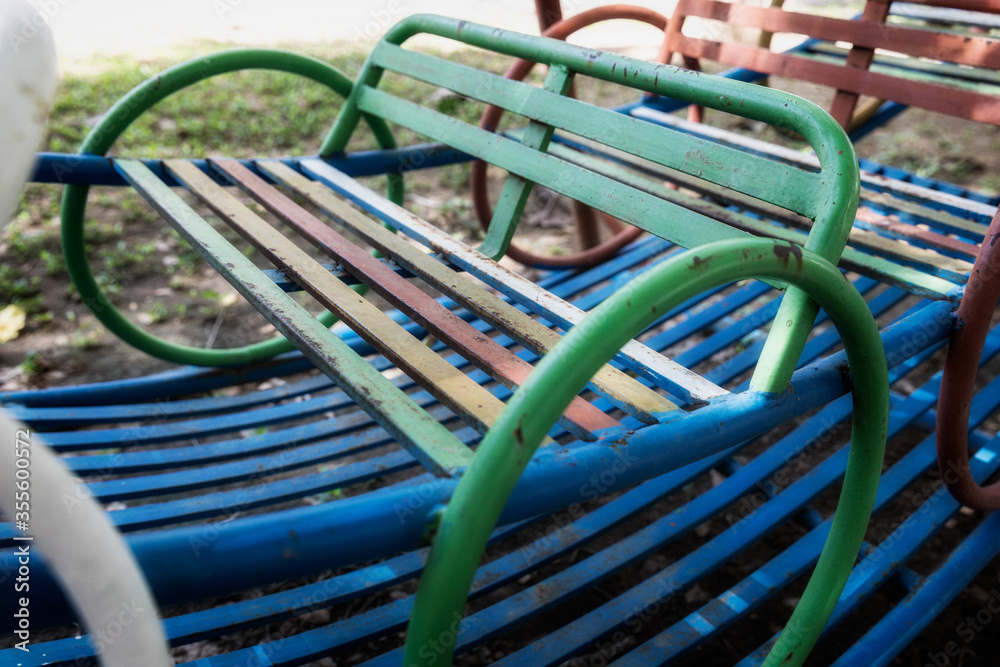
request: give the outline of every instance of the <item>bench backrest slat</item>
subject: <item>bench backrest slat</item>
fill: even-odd
[[[788,209],[816,221],[808,246],[835,262],[843,248],[856,206],[857,186],[852,176],[858,172],[852,147],[835,123],[817,107],[795,96],[739,82],[706,77],[690,71],[539,38],[435,16],[413,16],[393,28],[370,55],[349,98],[320,151],[324,157],[343,151],[362,113],[387,120],[463,150],[520,177],[544,186],[687,247],[745,234],[594,171],[554,158],[542,150],[530,148],[395,96],[378,86],[385,71],[391,71],[503,107],[536,122],[593,140]],[[663,94],[793,130],[804,137],[817,153],[821,167],[819,173],[682,135],[532,86],[399,47],[409,38],[420,33],[436,35],[473,46],[566,69],[569,74],[589,76],[655,94]],[[516,225],[517,219],[498,221],[495,216],[493,224]]]
[[[529,148],[514,140],[488,132],[412,102],[395,97],[379,89],[367,88],[358,91],[355,99],[360,110],[410,128],[433,139],[446,143],[464,152],[479,156],[512,173],[601,210],[607,211],[619,218],[685,247],[692,247],[716,240],[745,237],[745,233],[704,217],[687,209],[551,155]]]
[[[519,82],[499,77],[484,79],[483,73],[470,67],[411,51],[383,42],[372,52],[372,62],[382,68],[440,87],[446,87],[464,96],[497,106],[530,119],[683,172],[695,174],[718,185],[773,203],[811,218],[816,216],[817,174],[799,169],[784,169],[773,160],[654,125],[608,109],[598,108],[580,101]],[[487,152],[469,152],[487,161],[492,161]]]
[[[946,77],[912,76],[904,69],[870,71],[874,50],[879,49],[947,63],[953,69],[965,68],[965,76],[979,68],[988,73],[1000,68],[1000,40],[974,35],[961,35],[884,23],[890,2],[870,0],[860,20],[847,20],[710,0],[681,0],[670,20],[664,47],[667,52],[680,54],[689,61],[703,58],[767,74],[780,75],[832,87],[838,92],[830,113],[846,128],[860,95],[867,95],[979,122],[1000,125],[1000,96],[984,87],[972,85],[957,86]],[[776,53],[757,47],[684,35],[684,24],[689,16],[757,28],[770,32],[789,32],[816,40],[848,42],[854,45],[847,57],[846,65],[819,61],[801,52]],[[976,7],[998,12],[995,4]],[[934,5],[956,5],[942,2]]]
[[[816,39],[847,42],[857,46],[886,49],[914,57],[935,59],[976,67],[1000,69],[1000,41],[994,39],[953,34],[889,24],[862,16],[861,20],[844,19],[786,11],[782,9],[707,0],[681,0],[677,9],[684,17],[696,17],[720,21],[733,25],[758,27],[769,32],[807,35]],[[873,11],[888,7],[888,3],[869,3]]]

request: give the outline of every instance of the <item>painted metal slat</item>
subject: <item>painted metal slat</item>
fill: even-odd
[[[503,403],[394,322],[379,309],[322,268],[316,260],[273,227],[255,214],[232,194],[188,162],[181,160],[166,160],[164,165],[172,175],[200,198],[225,221],[304,288],[325,307],[351,326],[357,333],[449,407],[465,417],[481,432],[485,432],[503,410]]]
[[[339,171],[327,168],[324,162],[315,160],[304,162],[307,172],[377,217],[443,255],[458,266],[535,312],[564,328],[570,328],[583,319],[585,313],[520,276],[505,269],[404,209],[380,197],[375,196]],[[615,358],[632,370],[688,400],[695,402],[726,394],[726,390],[705,381],[702,377],[655,352],[637,341],[629,341]],[[322,198],[324,203],[332,198],[325,188],[303,184],[312,195]],[[514,314],[505,303],[494,325],[501,328],[505,316]],[[277,170],[268,163],[262,163],[262,169]],[[470,308],[476,307],[476,303],[462,303]],[[476,313],[483,317],[491,316],[487,313]],[[489,295],[487,291],[479,289],[479,293]],[[499,305],[504,302],[492,297]]]
[[[409,267],[430,283],[497,328],[537,354],[543,355],[562,339],[560,335],[444,265],[345,203],[324,186],[271,162],[260,162],[260,169],[306,197],[352,229],[381,251],[393,257],[401,265]],[[589,387],[637,418],[647,423],[655,422],[654,414],[677,409],[674,404],[626,375],[606,365],[594,378]],[[532,287],[527,294],[532,298],[558,299],[531,282],[524,281]],[[476,252],[485,264],[500,270],[499,266]],[[438,232],[433,226],[423,223],[431,232]]]
[[[246,298],[267,317],[281,333],[298,344],[308,358],[370,414],[422,463],[437,472],[453,471],[466,465],[471,460],[472,452],[449,431],[431,418],[408,397],[376,371],[272,282],[266,279],[250,261],[232,246],[177,195],[140,162],[133,160],[117,160],[116,168],[150,204],[164,216],[190,244]]]
[[[601,109],[580,101],[551,93],[523,83],[498,77],[487,79],[482,72],[469,67],[381,42],[371,56],[379,66],[428,83],[453,90],[465,96],[498,106],[528,118],[675,169],[694,174],[727,188],[768,201],[810,217],[816,216],[818,178],[815,174],[690,135],[677,135],[644,125],[636,119],[609,109]]]
[[[417,287],[399,276],[385,264],[362,250],[249,170],[234,160],[212,160],[211,164],[279,218],[293,227],[313,244],[343,264],[347,269],[440,340],[444,341],[463,356],[509,388],[514,389],[525,381],[532,370],[532,366],[467,323]],[[617,422],[579,397],[572,402],[565,415],[564,425],[577,436],[586,439],[593,439],[592,431],[619,426]]]
[[[460,150],[480,157],[506,170],[558,192],[685,247],[692,247],[723,239],[747,238],[746,234],[716,222],[707,220],[684,209],[547,154],[541,153],[499,135],[483,133],[480,129],[414,103],[394,97],[380,90],[362,87],[357,92],[357,104],[362,111],[370,111],[389,121],[401,124],[436,140],[446,141]]]
[[[90,424],[104,424],[137,421],[154,417],[159,422],[175,419],[237,411],[328,389],[333,386],[329,379],[324,377],[313,377],[266,390],[227,396],[218,396],[153,403],[133,403],[116,405],[55,408],[51,407],[25,407],[16,405],[4,406],[10,415],[43,430]]]
[[[681,187],[692,189],[729,203],[766,213],[764,221],[733,210],[707,199],[694,199],[689,196],[668,190],[661,181],[651,179],[637,172],[555,143],[550,149],[551,154],[588,168],[602,171],[616,179],[758,236],[768,236],[801,244],[807,241],[807,234],[797,229],[778,226],[769,221],[775,218],[800,227],[811,227],[811,223],[797,219],[776,209],[771,210],[721,189],[698,183],[675,172],[662,174],[666,178],[677,180]],[[843,250],[840,262],[847,268],[878,277],[892,284],[908,286],[916,293],[939,298],[954,292],[972,267],[970,263],[944,256],[922,248],[884,239],[868,231],[852,228],[849,237],[853,244],[862,245],[894,258],[901,258],[925,269],[917,269],[848,247]]]

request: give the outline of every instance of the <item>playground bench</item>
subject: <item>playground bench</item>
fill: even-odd
[[[42,155],[33,180],[64,183],[63,242],[72,280],[98,319],[131,345],[184,367],[145,378],[0,395],[0,403],[44,437],[100,502],[127,505],[112,513],[165,615],[164,633],[176,647],[245,631],[259,639],[194,664],[302,664],[332,656],[389,664],[450,664],[452,653],[513,664],[558,664],[575,656],[618,664],[720,659],[800,665],[812,647],[838,664],[887,664],[1000,550],[1000,519],[958,515],[961,504],[930,478],[941,414],[934,409],[944,377],[930,364],[952,335],[971,335],[971,371],[1000,351],[1000,332],[987,330],[996,295],[990,239],[997,232],[996,199],[857,161],[849,139],[859,96],[872,91],[917,106],[931,95],[896,95],[918,84],[868,87],[884,44],[896,51],[909,42],[874,1],[854,23],[713,2],[683,0],[666,27],[665,51],[756,69],[713,76],[441,17],[405,18],[376,45],[354,83],[321,61],[284,52],[242,49],[190,62],[151,78],[110,109],[75,156]],[[157,339],[129,321],[101,291],[88,265],[82,230],[89,186],[131,186],[276,327],[284,338],[232,350],[202,350]],[[104,156],[125,127],[157,101],[205,78],[239,69],[290,71],[324,83],[346,100],[318,156],[281,159],[144,160]],[[595,268],[555,270],[534,283],[500,264],[535,184],[650,233]],[[472,249],[403,208],[402,167],[428,167],[472,158],[509,173],[481,246]],[[990,478],[1000,464],[995,434],[978,429],[1000,404],[991,382],[958,412],[963,457],[943,454],[945,481],[954,488]],[[736,45],[691,44],[681,19],[699,14],[812,36],[808,52],[748,56]],[[522,130],[494,133],[390,93],[381,80],[406,76],[521,116]],[[421,33],[549,66],[541,88],[404,47]],[[972,35],[955,61],[965,79],[972,59],[986,71],[961,105],[927,102],[936,110],[997,125],[992,38]],[[780,148],[668,114],[681,105],[709,108],[773,125],[803,137],[812,155]],[[748,82],[764,74],[794,75],[789,58],[822,61],[815,78],[838,87],[831,115],[799,97]],[[32,568],[32,615],[52,625],[74,621],[54,575],[40,559]],[[644,98],[625,109],[607,110],[566,96],[575,78],[592,77],[629,86]],[[96,642],[72,632],[15,656],[21,664],[69,664],[95,656]],[[945,523],[960,516],[963,528],[945,559],[910,567]],[[321,373],[230,397],[204,397],[204,391],[312,370]],[[370,126],[384,150],[359,156],[344,151],[362,121]],[[217,230],[231,227],[274,266],[261,271]],[[15,527],[4,523],[0,572],[16,572]],[[953,82],[959,75],[915,58],[885,67],[926,72]],[[407,127],[435,144],[396,148],[391,127]],[[287,292],[307,291],[328,314],[315,318]],[[782,599],[801,598],[781,634],[761,619],[787,616]],[[387,194],[374,193],[356,178],[386,172]],[[303,251],[289,230],[333,260],[325,266]],[[865,39],[837,56],[819,41]],[[395,310],[384,313],[363,297],[370,288]],[[304,499],[333,491],[338,498],[311,506]],[[231,597],[266,585],[260,596]],[[877,110],[871,124],[899,110]]]

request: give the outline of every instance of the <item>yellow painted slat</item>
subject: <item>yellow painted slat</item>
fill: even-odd
[[[561,335],[545,326],[477,284],[436,260],[342,200],[324,186],[301,175],[280,162],[258,162],[259,168],[302,195],[363,237],[371,244],[403,266],[454,298],[467,308],[537,354],[544,354],[561,340]],[[605,365],[594,377],[591,388],[642,421],[649,423],[655,422],[653,414],[676,409],[676,405],[639,382],[609,365]]]
[[[167,170],[208,205],[217,214],[315,298],[439,400],[457,413],[467,418],[472,426],[483,433],[493,424],[504,407],[503,403],[444,359],[333,275],[275,228],[254,213],[235,197],[188,161],[169,160],[164,162]]]

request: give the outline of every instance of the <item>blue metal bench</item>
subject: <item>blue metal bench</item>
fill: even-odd
[[[929,364],[953,331],[953,311],[996,203],[959,190],[943,194],[887,170],[862,174],[863,206],[888,216],[851,237],[841,264],[879,326],[890,388],[886,432],[890,456],[876,493],[866,500],[854,482],[860,455],[868,453],[867,472],[880,471],[880,447],[848,446],[843,425],[852,417],[852,381],[882,367],[882,353],[848,369],[833,320],[844,323],[837,301],[808,328],[777,391],[747,389],[782,297],[771,287],[802,278],[834,287],[842,279],[821,260],[787,242],[809,243],[794,192],[754,203],[732,192],[755,188],[739,178],[700,171],[668,147],[653,165],[620,159],[630,134],[594,109],[608,135],[590,136],[566,116],[542,119],[526,104],[517,108],[535,121],[508,146],[538,142],[544,123],[563,123],[547,152],[589,174],[606,175],[638,193],[651,192],[664,167],[682,190],[655,189],[648,206],[678,202],[693,223],[713,221],[786,241],[739,239],[682,254],[676,243],[700,246],[705,239],[659,223],[537,169],[509,182],[517,200],[525,179],[543,182],[663,235],[646,237],[596,269],[556,271],[530,285],[352,180],[370,167],[334,151],[324,159],[147,163],[119,158],[47,156],[35,176],[45,181],[71,158],[77,184],[130,184],[151,200],[240,286],[254,282],[181,205],[169,186],[181,183],[264,246],[270,242],[219,185],[232,182],[282,220],[312,225],[286,191],[355,232],[396,262],[370,265],[338,245],[333,277],[385,286],[391,275],[422,275],[443,293],[436,303],[389,316],[416,338],[441,324],[426,314],[442,307],[514,357],[534,365],[540,355],[558,377],[594,373],[573,367],[614,361],[557,424],[533,425],[531,410],[557,391],[544,386],[515,394],[476,452],[428,447],[363,392],[332,360],[354,353],[397,390],[462,444],[478,445],[487,419],[432,382],[412,380],[414,357],[395,358],[367,331],[314,345],[306,321],[284,316],[276,290],[315,289],[330,279],[272,246],[277,266],[293,269],[245,290],[303,350],[237,367],[183,368],[139,379],[2,395],[4,407],[42,434],[102,502],[127,505],[108,514],[127,539],[164,611],[166,636],[178,647],[244,632],[236,648],[195,664],[303,664],[330,656],[399,664],[410,618],[431,620],[409,657],[431,664],[457,654],[511,664],[557,664],[578,655],[603,665],[684,660],[759,663],[776,641],[767,617],[787,618],[782,599],[799,595],[827,540],[844,475],[875,518],[850,575],[826,584],[829,618],[816,652],[844,664],[886,664],[986,565],[1000,547],[996,516],[964,522],[963,537],[941,562],[911,566],[960,506],[927,472],[936,462],[934,409],[942,376]],[[689,89],[681,72],[432,17],[409,19],[380,46],[371,62],[447,78],[461,92],[508,105],[527,89],[470,73],[483,88],[463,88],[465,71],[422,56],[402,61],[393,42],[419,28],[522,56],[516,45],[582,73],[590,62],[634,66],[631,76],[663,73],[650,87],[709,105],[801,103],[795,98],[703,76]],[[527,466],[498,523],[482,521],[488,559],[472,573],[466,617],[439,613],[437,596],[412,596],[434,538],[439,578],[456,577],[441,542],[464,538],[465,522],[453,518],[459,479],[497,476],[502,465]],[[770,166],[804,182],[816,173],[809,158],[654,114],[636,111],[670,128],[621,127],[726,156],[730,167],[766,148]],[[971,474],[986,480],[1000,464],[995,434],[978,430],[1000,401],[989,384],[970,405]],[[397,164],[459,159],[454,147],[518,171],[519,166],[460,133],[451,147],[398,149],[374,159]],[[23,653],[0,653],[23,664],[68,664],[93,658],[95,644],[72,633]],[[503,402],[515,383],[467,361],[436,332],[428,348]],[[73,619],[50,573],[39,562],[32,571],[33,615],[56,625]],[[597,306],[625,330],[634,299],[645,311],[631,325],[647,329],[641,344],[602,340],[631,332],[599,331],[579,318]],[[377,112],[377,76],[368,68],[353,89],[328,76],[370,120]],[[499,456],[532,436],[554,438],[532,458],[464,471],[467,461]],[[713,263],[733,267],[740,252],[751,274],[769,278],[699,289],[671,303],[673,288],[736,279],[738,271],[706,277]],[[201,396],[214,389],[284,377],[290,380],[228,398]],[[878,624],[851,622],[860,610],[889,599]],[[382,229],[380,221],[436,251],[433,260]],[[899,224],[924,225],[935,235],[901,244]],[[327,146],[336,149],[358,118],[349,109]],[[775,660],[806,656],[787,634]],[[417,110],[385,104],[402,124],[416,123]],[[984,362],[1000,351],[1000,332],[991,332],[984,342]],[[167,74],[136,93],[147,98],[151,88],[185,82]],[[828,178],[857,179],[850,153],[838,172]],[[815,138],[842,142],[830,123]],[[566,345],[542,346],[563,336],[544,323],[568,331]],[[6,547],[17,534],[12,524],[2,524]],[[4,573],[15,564],[9,548],[0,558]],[[496,293],[467,280],[457,269],[473,274]],[[139,112],[133,96],[118,108]],[[825,118],[803,104],[811,123]],[[711,149],[697,135],[730,148]],[[474,498],[466,510],[487,512]]]

